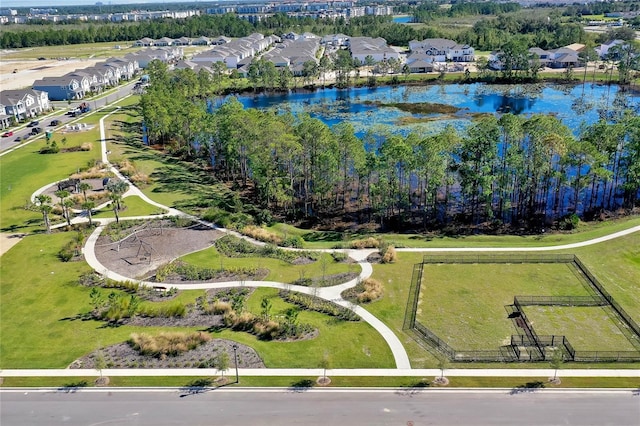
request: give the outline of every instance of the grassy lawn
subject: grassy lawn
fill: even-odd
[[[53,46],[45,46],[17,49],[7,53],[3,53],[3,60],[9,61],[14,60],[22,60],[35,59],[42,57],[55,59],[64,57],[85,59],[90,58],[100,58],[121,57],[131,53],[135,53],[145,48],[132,47],[132,42],[99,42],[93,43]],[[119,45],[122,49],[116,49],[115,45]]]
[[[101,347],[127,340],[131,333],[144,331],[151,333],[167,329],[157,327],[107,327],[101,322],[76,319],[78,315],[90,311],[89,288],[78,286],[76,278],[90,269],[84,262],[63,263],[57,257],[57,251],[75,236],[71,233],[32,235],[3,255],[0,267],[2,308],[0,312],[0,368],[65,368],[74,360]],[[301,312],[299,318],[301,322],[311,323],[321,331],[316,339],[298,342],[274,342],[260,341],[252,335],[224,330],[214,336],[228,338],[254,347],[269,367],[315,367],[327,350],[336,368],[367,367],[393,367],[393,358],[384,340],[366,323],[346,323],[316,312]],[[268,291],[257,290],[249,306],[259,305],[262,297],[276,297]],[[178,300],[190,303],[202,292],[190,291],[180,295]],[[273,312],[280,312],[287,304],[275,298]],[[196,330],[200,327],[170,329],[176,331]],[[349,336],[349,345],[344,344],[343,336]]]
[[[122,218],[139,216],[156,215],[167,213],[167,210],[161,209],[147,203],[138,196],[130,196],[123,199],[122,205],[124,206],[124,210],[119,211],[119,217]],[[115,214],[110,206],[97,211],[93,216],[95,219],[106,218],[115,218]]]
[[[566,264],[440,264],[424,264],[423,281],[420,292],[416,320],[432,331],[456,350],[492,350],[510,343],[510,335],[518,333],[505,307],[512,304],[514,295],[558,296],[589,295],[582,282],[573,275],[573,268]]]
[[[636,378],[562,377],[562,370],[560,370],[561,385],[554,385],[548,382],[548,377],[449,377],[449,387],[484,387],[521,389],[539,387],[555,389],[556,388],[628,388],[635,389],[640,387],[640,381]],[[433,377],[356,377],[334,376],[327,374],[331,379],[330,387],[365,387],[406,388],[406,392],[414,392],[423,388],[428,388]],[[265,377],[257,376],[240,376],[240,384],[235,384],[235,375],[231,370],[228,375],[230,382],[224,387],[271,387],[296,388],[315,387],[316,376]],[[94,387],[95,376],[93,377],[6,377],[1,387],[55,387],[63,389],[81,387]],[[214,377],[177,376],[152,377],[111,377],[109,386],[120,387],[189,387],[204,379],[213,381]]]
[[[402,330],[407,302],[409,295],[409,290],[413,265],[422,261],[422,253],[399,253],[397,263],[387,264],[375,264],[373,277],[381,282],[384,287],[384,295],[381,299],[363,306],[393,330],[404,346],[409,356],[413,368],[433,368],[436,364],[436,358],[416,342],[413,337]]]
[[[576,249],[575,252],[586,265],[594,276],[601,282],[604,287],[635,321],[640,325],[640,233],[635,233],[630,235],[603,243]]]
[[[317,368],[325,352],[329,353],[332,368],[391,368],[395,366],[391,352],[386,343],[378,333],[367,323],[341,321],[327,315],[311,311],[300,311],[298,319],[300,323],[308,323],[319,329],[319,335],[313,339],[289,342],[261,341],[254,336],[246,333],[238,333],[225,330],[219,333],[214,333],[215,337],[231,338],[254,347],[262,357],[266,366],[274,368]],[[273,317],[283,316],[286,309],[295,306],[278,298],[278,289],[260,288],[254,291],[247,303],[247,310],[256,314],[261,312],[260,303],[264,297],[272,301],[272,313]]]
[[[76,137],[68,136],[65,146],[70,147],[78,145],[84,142],[91,142],[94,147],[91,151],[80,151],[47,155],[38,153],[39,149],[45,145],[44,140],[34,142],[22,148],[0,157],[0,180],[2,184],[0,188],[0,231],[5,232],[29,232],[39,229],[43,229],[41,214],[36,211],[28,211],[23,208],[33,193],[42,186],[64,179],[100,156],[100,151],[95,136],[86,134],[82,142]]]
[[[433,248],[468,247],[531,247],[554,246],[584,241],[640,225],[640,217],[635,216],[604,222],[580,223],[579,228],[572,232],[556,233],[541,235],[518,236],[514,235],[483,235],[452,237],[443,237],[430,235],[412,234],[384,234],[344,233],[332,231],[312,231],[295,227],[291,225],[280,223],[270,226],[268,230],[282,237],[291,236],[300,236],[305,240],[304,247],[311,249],[319,249],[339,247],[348,248],[350,241],[371,236],[380,238],[399,248],[414,248],[418,247]]]
[[[551,306],[527,306],[523,308],[538,335],[563,335],[567,337],[570,343],[576,351],[633,351],[637,349],[631,344],[618,327],[618,322],[611,308],[597,307],[573,307]]]
[[[296,265],[277,259],[258,257],[240,257],[238,258],[228,257],[219,253],[214,246],[204,250],[184,256],[181,260],[197,266],[211,268],[217,268],[222,266],[226,268],[242,267],[257,268],[265,268],[269,270],[269,274],[264,279],[268,281],[274,281],[286,283],[292,282],[302,277],[309,278],[326,276],[334,274],[350,272],[360,272],[360,268],[357,264],[351,263],[339,263],[334,261],[330,254],[321,254],[319,260],[308,264]]]

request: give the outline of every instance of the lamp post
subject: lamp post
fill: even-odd
[[[237,344],[233,344],[232,348],[234,352],[234,360],[236,376],[236,383],[239,383],[238,363],[237,352],[238,346]]]

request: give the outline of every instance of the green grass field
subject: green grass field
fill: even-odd
[[[428,328],[456,350],[492,350],[509,343],[511,334],[520,334],[508,317],[509,312],[505,307],[512,304],[515,295],[560,296],[589,295],[589,292],[581,280],[574,275],[575,270],[568,264],[425,264],[423,270],[423,279],[420,291],[416,321]]]
[[[265,280],[289,283],[301,278],[311,278],[349,272],[359,273],[360,268],[357,264],[351,263],[339,263],[334,261],[330,254],[322,254],[318,260],[308,264],[294,265],[278,259],[258,257],[243,257],[235,258],[222,255],[217,251],[215,247],[211,247],[204,250],[184,256],[181,260],[197,266],[211,268],[217,268],[222,265],[226,268],[240,267],[259,268],[265,268],[269,270],[269,274],[265,278]]]
[[[636,350],[632,343],[626,338],[618,326],[619,322],[611,308],[605,307],[573,307],[551,306],[525,306],[524,311],[538,335],[564,335],[576,351],[632,351]]]

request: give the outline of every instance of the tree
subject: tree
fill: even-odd
[[[68,210],[68,206],[66,202],[66,198],[70,196],[70,192],[66,190],[59,190],[55,192],[55,194],[59,199],[59,205],[60,205],[62,209],[62,213],[63,217],[67,220],[67,224],[71,226],[70,219],[70,215]]]
[[[313,60],[310,60],[303,63],[303,69],[302,71],[303,81],[305,85],[309,84],[317,78],[319,74],[319,66],[317,62]]]
[[[321,381],[322,384],[326,384],[328,380],[327,381],[326,371],[331,368],[331,360],[329,355],[327,351],[325,351],[319,363],[319,367],[323,369],[323,375]]]
[[[261,302],[261,314],[263,318],[265,321],[269,321],[272,308],[272,303],[270,299],[266,297],[264,297]]]
[[[559,380],[557,375],[558,371],[562,366],[564,359],[563,353],[561,349],[557,348],[553,353],[550,363],[551,366],[554,370],[554,376],[552,380],[555,382]]]
[[[116,217],[116,222],[119,223],[119,216],[118,212],[122,209],[121,208],[122,195],[127,191],[129,187],[128,183],[124,181],[119,180],[117,181],[109,182],[105,188],[110,192],[109,197],[112,202],[112,208]]]
[[[436,355],[437,361],[437,365],[438,369],[440,369],[441,373],[440,380],[444,380],[444,372],[447,367],[448,367],[449,363],[449,359],[446,355],[439,353]]]
[[[326,84],[326,73],[330,70],[332,66],[331,59],[328,55],[324,54],[320,59],[318,67],[318,70],[321,75],[323,82],[323,88]]]
[[[51,232],[51,227],[50,223],[49,216],[52,210],[52,206],[49,204],[52,200],[50,196],[43,194],[36,196],[36,203],[40,212],[42,213],[44,223],[46,228],[46,232],[49,233]]]
[[[89,220],[89,226],[93,226],[92,217],[92,210],[95,206],[95,203],[91,201],[86,201],[82,204],[82,208],[87,211],[87,215]]]
[[[214,359],[214,364],[216,369],[220,371],[222,377],[224,378],[224,372],[228,369],[230,365],[230,361],[228,353],[224,349],[219,349]]]
[[[405,77],[405,81],[407,81],[411,73],[411,70],[408,64],[405,63],[402,68],[402,72]]]
[[[86,192],[92,189],[92,185],[86,182],[82,182],[78,185],[78,189],[83,192],[84,201],[87,202],[87,197]]]
[[[94,367],[99,373],[101,382],[103,379],[103,371],[107,366],[106,359],[103,351],[100,347],[97,351],[94,358]]]

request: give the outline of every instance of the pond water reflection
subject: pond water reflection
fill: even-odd
[[[640,109],[640,95],[621,91],[617,86],[595,85],[549,85],[537,84],[515,85],[495,85],[476,83],[471,84],[450,84],[419,86],[388,86],[376,88],[322,89],[311,92],[301,90],[277,94],[242,95],[238,98],[245,107],[264,109],[271,108],[296,114],[306,112],[330,125],[343,121],[350,121],[360,135],[377,125],[385,125],[404,133],[414,130],[428,133],[441,131],[448,123],[459,129],[464,129],[477,114],[496,114],[509,113],[529,115],[539,113],[554,114],[576,132],[582,123],[594,123],[600,116],[622,108]],[[421,103],[444,104],[458,108],[460,112],[453,114],[417,114],[401,110],[392,106],[384,106],[392,103]]]

